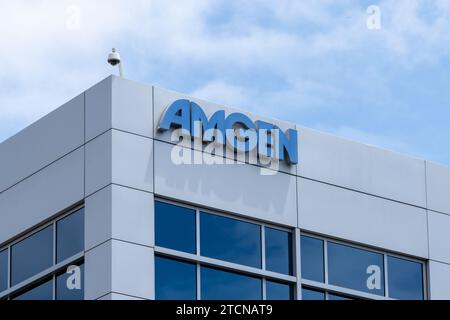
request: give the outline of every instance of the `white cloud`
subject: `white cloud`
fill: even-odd
[[[241,106],[247,106],[252,105],[251,99],[252,93],[244,90],[241,86],[234,86],[223,82],[219,80],[215,80],[190,93],[190,95],[206,100],[213,101],[216,103],[232,107]]]
[[[433,14],[431,22],[423,14],[424,0],[379,1],[382,14],[382,31],[376,34],[365,28],[366,9],[354,1],[309,0],[305,1],[283,0],[275,2],[266,0],[229,2],[204,0],[190,1],[100,0],[96,1],[82,0],[30,0],[0,2],[0,35],[2,67],[0,71],[0,120],[21,119],[26,124],[61,104],[115,70],[105,63],[106,54],[112,45],[127,49],[122,55],[134,58],[124,62],[129,77],[139,76],[156,69],[162,63],[177,71],[196,64],[207,75],[191,91],[204,98],[285,118],[291,114],[307,108],[326,108],[328,99],[338,98],[346,94],[340,86],[344,76],[362,89],[383,94],[387,104],[392,97],[384,84],[385,71],[374,68],[372,78],[380,82],[372,90],[373,83],[357,84],[366,81],[366,75],[336,64],[332,57],[336,54],[352,56],[367,55],[372,58],[389,59],[406,67],[423,62],[429,63],[450,54],[450,7],[447,0],[438,0],[426,2]],[[281,79],[284,84],[267,89],[254,86],[251,81],[238,82],[221,77],[221,73],[234,74],[234,78],[239,78],[254,70],[262,70],[275,79]],[[69,30],[66,26],[68,17],[66,10],[69,5],[80,6],[80,30]],[[212,15],[220,15],[223,7],[232,7],[233,12],[218,31],[211,27]],[[192,79],[184,79],[187,88]],[[268,18],[273,19],[272,23],[265,23]]]

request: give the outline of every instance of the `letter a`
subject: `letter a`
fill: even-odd
[[[368,265],[366,272],[369,276],[366,283],[368,289],[371,290],[377,289],[381,289],[381,270],[379,266],[375,265],[370,265],[369,267]]]
[[[72,274],[67,278],[66,285],[69,290],[80,289],[81,289],[81,271],[79,266],[71,265],[67,268],[67,274]]]
[[[370,5],[367,9],[366,11],[369,16],[368,17],[366,23],[368,29],[371,30],[380,30],[381,28],[381,11],[379,6],[374,5]]]

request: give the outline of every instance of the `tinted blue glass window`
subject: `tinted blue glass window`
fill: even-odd
[[[301,268],[302,278],[316,281],[320,282],[324,282],[324,243],[322,240],[306,236],[301,236]]]
[[[12,286],[52,266],[53,264],[53,225],[51,225],[16,244],[11,247],[11,278]]]
[[[57,222],[57,262],[60,262],[84,250],[84,208],[83,208],[75,212],[62,219]]]
[[[376,253],[335,243],[328,241],[328,275],[330,284],[366,292],[379,295],[384,295],[384,272],[383,255]]]
[[[0,252],[0,292],[6,290],[7,288],[8,267],[8,250],[4,250]]]
[[[325,300],[325,293],[321,291],[314,290],[305,288],[302,288],[302,300]]]
[[[354,300],[348,297],[332,294],[328,294],[328,300],[340,301],[349,300]]]
[[[388,256],[387,265],[388,263],[388,280],[389,296],[393,298],[405,300],[420,300],[424,298],[423,285],[423,277],[422,264],[420,263],[398,258],[394,257]]]
[[[13,300],[53,300],[53,280],[49,280],[36,286],[29,290],[24,292],[13,298]]]
[[[292,286],[287,284],[280,283],[271,281],[266,281],[266,299],[269,300],[289,300],[293,299],[293,293]]]
[[[272,271],[287,274],[292,274],[292,239],[291,233],[266,227],[265,230],[265,237],[266,259],[266,269]]]
[[[72,265],[78,267],[78,269],[73,267],[65,268],[64,272],[57,275],[56,286],[56,300],[84,300],[84,263],[79,263]]]
[[[183,262],[162,257],[157,256],[155,259],[155,277],[156,299],[161,300],[196,300],[196,265],[194,264]]]
[[[262,299],[262,280],[258,278],[252,277],[230,272],[205,267],[201,267],[201,296],[202,300],[218,300],[223,299],[228,300],[232,299],[239,300],[258,300]]]
[[[156,245],[159,246],[190,253],[196,253],[196,231],[195,210],[156,201],[155,204],[155,237]]]
[[[201,255],[254,267],[261,268],[261,227],[258,225],[216,215],[201,212],[200,224],[201,238]]]

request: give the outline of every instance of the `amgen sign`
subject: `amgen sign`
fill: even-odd
[[[297,130],[289,129],[284,132],[277,126],[271,123],[259,120],[254,122],[246,115],[237,112],[226,115],[224,110],[217,110],[208,118],[202,108],[195,102],[185,99],[179,99],[170,104],[166,109],[162,115],[158,127],[158,131],[166,131],[172,129],[178,129],[184,137],[188,136],[192,139],[196,140],[200,140],[202,144],[208,143],[217,146],[226,146],[238,155],[252,152],[257,155],[258,159],[274,159],[278,161],[284,161],[289,164],[298,164],[297,139]]]

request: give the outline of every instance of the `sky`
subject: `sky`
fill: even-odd
[[[450,0],[302,0],[170,0],[70,0],[0,0],[0,142],[9,137],[117,70],[105,62],[112,47],[117,47],[121,55],[127,78],[163,87],[232,107],[293,122],[353,140],[440,163],[450,166]],[[378,28],[368,28],[367,20],[380,22]],[[367,9],[375,4],[377,11]]]

